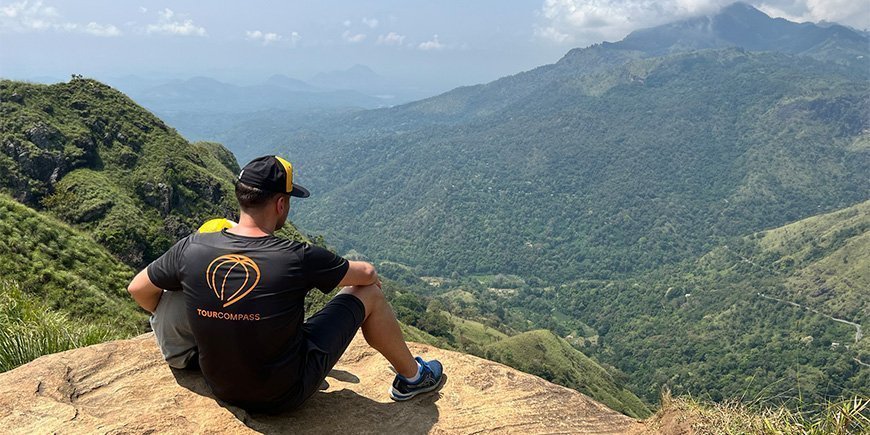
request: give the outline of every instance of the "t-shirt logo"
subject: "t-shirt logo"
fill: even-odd
[[[228,254],[215,258],[209,265],[206,272],[207,285],[223,303],[223,307],[227,307],[242,299],[255,288],[260,279],[260,270],[257,264],[247,256],[236,254]],[[244,278],[240,275],[244,272]]]

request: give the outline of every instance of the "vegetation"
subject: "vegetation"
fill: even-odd
[[[127,337],[124,328],[120,329],[109,323],[96,323],[73,320],[67,315],[50,308],[23,292],[15,282],[5,280],[0,282],[0,372],[10,370],[43,355],[59,352],[73,348],[99,343],[107,340]]]
[[[160,255],[177,239],[189,233],[208,217],[233,215],[236,208],[231,196],[233,176],[240,170],[232,155],[218,144],[204,143],[190,144],[172,129],[119,92],[94,80],[75,78],[69,82],[50,85],[39,85],[3,80],[0,86],[0,189],[33,208],[49,211],[66,222],[85,230],[117,257],[131,266],[141,267]]]
[[[126,287],[133,275],[133,269],[122,263],[85,233],[17,202],[0,193],[0,238],[5,242],[0,245],[0,277],[19,283],[14,287],[41,301],[43,305],[54,311],[65,313],[78,321],[99,324],[111,324],[115,330],[121,333],[131,333],[144,330],[146,319],[127,293]]]
[[[637,418],[645,418],[651,413],[648,407],[624,386],[625,378],[615,377],[597,363],[581,353],[564,340],[545,330],[536,330],[503,339],[487,346],[485,352],[487,358],[510,366],[522,371],[540,376],[555,383],[575,389],[586,394],[613,409]]]
[[[650,422],[650,426],[659,430],[666,429],[668,433],[683,433],[687,432],[716,435],[758,434],[771,435],[845,435],[869,433],[870,429],[870,399],[866,396],[854,396],[848,399],[824,404],[821,408],[810,411],[797,411],[786,408],[755,403],[748,405],[732,399],[721,403],[712,403],[687,396],[673,398],[667,390],[663,395],[661,408]]]
[[[732,240],[691,261],[657,270],[636,278],[617,280],[575,280],[549,287],[533,280],[521,284],[508,277],[498,280],[503,283],[512,282],[515,289],[494,289],[492,277],[429,278],[414,290],[440,299],[448,312],[497,327],[510,335],[544,326],[605,366],[610,365],[626,375],[626,387],[653,404],[664,384],[680,395],[689,394],[717,401],[735,397],[764,398],[789,406],[826,403],[866,391],[870,382],[865,366],[870,358],[866,336],[856,341],[856,327],[835,318],[861,324],[866,317],[866,271],[870,269],[864,252],[870,252],[866,234],[868,202],[845,209]],[[825,270],[818,279],[807,271]],[[852,307],[837,312],[836,307]],[[837,279],[840,269],[844,279]]]

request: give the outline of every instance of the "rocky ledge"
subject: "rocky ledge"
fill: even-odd
[[[132,339],[111,342],[42,357],[30,363],[0,375],[0,429],[23,433],[410,433],[643,433],[645,428],[641,423],[614,411],[578,392],[496,363],[472,356],[418,344],[411,344],[413,353],[438,358],[443,362],[448,378],[440,391],[402,403],[391,402],[387,393],[393,375],[387,362],[358,335],[327,380],[328,388],[315,394],[301,409],[278,416],[251,414],[215,399],[199,372],[171,370],[161,359],[153,335],[145,334]]]

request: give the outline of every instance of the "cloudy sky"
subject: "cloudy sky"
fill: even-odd
[[[158,77],[185,77],[204,75],[240,83],[255,82],[277,72],[304,79],[318,72],[344,69],[356,64],[365,64],[383,76],[440,88],[483,82],[557,60],[570,48],[620,39],[633,30],[714,11],[733,0],[470,0],[303,1],[260,1],[150,0],[134,1],[112,0],[0,0],[0,76],[23,79],[64,78],[75,72],[97,78],[127,75]],[[870,27],[868,0],[749,0],[751,4],[772,15],[799,21],[834,21],[862,29]]]

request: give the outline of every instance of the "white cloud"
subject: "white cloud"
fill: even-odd
[[[558,43],[592,43],[604,40],[619,40],[632,31],[641,28],[649,27],[692,16],[714,11],[726,4],[731,3],[735,0],[662,0],[658,1],[606,0],[545,0],[538,13],[543,22],[535,27],[535,36]]]
[[[542,38],[555,42],[559,44],[571,41],[573,41],[573,37],[567,33],[563,33],[558,30],[553,26],[549,26],[545,27],[536,27],[534,31],[535,35]]]
[[[246,31],[246,39],[255,41],[259,41],[263,43],[263,45],[267,45],[272,42],[276,42],[281,40],[282,36],[276,33],[268,32],[263,32],[259,30],[252,31],[248,30],[250,31]]]
[[[401,35],[394,32],[390,32],[387,34],[378,36],[377,40],[377,44],[384,45],[398,45],[396,46],[402,45],[406,37],[405,35]]]
[[[418,44],[418,49],[426,51],[437,50],[441,50],[445,48],[445,45],[440,42],[437,33],[431,40]]]
[[[870,28],[870,6],[866,1],[840,0],[768,0],[757,5],[756,7],[772,16],[781,17],[798,22],[817,22],[822,21],[835,22],[848,25],[862,30]]]
[[[159,34],[185,36],[206,36],[207,33],[205,28],[200,26],[195,25],[192,19],[174,20],[176,13],[168,8],[158,11],[159,18],[157,23],[148,25],[145,30],[149,34]]]
[[[377,19],[373,18],[369,18],[363,17],[361,21],[362,23],[370,28],[374,29],[374,28],[378,27],[379,22]]]
[[[148,9],[146,7],[142,6],[140,6],[139,9],[140,12],[143,13],[147,13],[148,11]]]
[[[361,42],[366,39],[367,35],[362,33],[355,34],[347,30],[342,33],[342,38],[346,41],[352,43],[357,43]]]
[[[172,19],[175,14],[171,9],[167,8],[164,9],[158,12],[158,16],[159,14],[160,18],[167,21]]]
[[[62,32],[78,32],[90,34],[96,36],[121,36],[121,32],[115,25],[104,25],[93,22],[83,25],[71,22],[65,21],[57,9],[51,6],[46,6],[42,0],[32,1],[24,0],[0,7],[0,30],[5,31],[24,32],[52,30]]]
[[[344,20],[342,23],[344,27],[350,27],[352,23],[351,22],[350,20]]]
[[[270,44],[284,41],[289,42],[290,46],[295,46],[298,41],[302,39],[298,32],[292,32],[288,37],[272,32],[265,32],[258,30],[254,30],[252,31],[246,31],[246,39],[261,42],[264,46]]]
[[[102,25],[95,22],[90,22],[82,28],[83,32],[96,36],[105,36],[103,37],[117,36],[121,35],[121,31],[117,27],[113,25]]]

